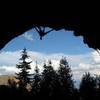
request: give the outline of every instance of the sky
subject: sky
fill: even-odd
[[[32,29],[28,31],[16,38],[9,42],[5,47],[4,49],[3,47],[3,51],[14,51],[23,49],[25,47],[29,50],[40,52],[49,53],[58,53],[73,54],[80,54],[92,51],[92,49],[88,48],[88,46],[87,45],[83,43],[83,38],[81,37],[76,37],[73,35],[73,31],[67,31],[63,30],[57,31],[53,31],[46,35],[46,37],[45,35],[41,41],[40,38],[37,32],[33,29]]]
[[[64,56],[66,57],[71,67],[72,73],[75,80],[79,80],[85,72],[89,72],[93,74],[100,74],[100,56],[97,51],[96,51],[93,49],[88,47],[86,43],[85,45],[83,42],[83,38],[80,36],[76,37],[73,35],[73,31],[64,31],[66,30],[55,31],[55,30],[49,33],[46,36],[45,35],[41,41],[39,35],[34,29],[31,29],[16,38],[15,38],[8,43],[0,52],[0,75],[11,74],[15,74],[13,73],[18,72],[18,69],[16,69],[16,64],[18,64],[22,49],[25,48],[26,48],[30,57],[30,60],[34,61],[31,64],[32,69],[30,72],[32,73],[34,70],[34,68],[36,60],[38,61],[38,65],[41,71],[42,71],[42,66],[44,61],[46,61],[46,59],[52,59],[52,63],[54,67],[55,71],[59,65],[59,60]],[[47,30],[50,30],[48,27]]]

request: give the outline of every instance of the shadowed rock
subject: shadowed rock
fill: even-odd
[[[32,28],[42,26],[53,28],[53,29],[59,31],[60,29],[71,30],[75,32],[73,33],[77,36],[83,36],[84,40],[84,43],[88,44],[89,47],[96,49],[100,49],[100,44],[99,46],[100,41],[99,37],[100,29],[99,30],[100,17],[98,12],[99,10],[98,5],[92,4],[85,2],[87,3],[73,4],[75,3],[68,4],[70,3],[62,3],[59,5],[54,5],[53,7],[53,4],[49,6],[48,4],[46,5],[45,3],[45,6],[40,3],[41,5],[33,3],[32,5],[29,5],[30,6],[28,9],[28,5],[17,5],[18,4],[12,6],[8,5],[6,10],[2,11],[0,14],[1,15],[0,18],[0,49],[4,47],[10,40],[16,37],[26,31]],[[47,35],[43,33],[39,35],[42,36]],[[37,5],[35,8],[34,5]]]

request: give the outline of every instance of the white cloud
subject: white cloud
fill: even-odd
[[[30,54],[30,59],[28,60],[33,61],[31,64],[31,68],[33,69],[29,72],[33,73],[34,72],[34,68],[36,64],[36,60],[37,60],[39,68],[40,68],[40,71],[42,71],[43,62],[47,60],[47,59],[51,59],[52,61],[52,65],[54,66],[54,70],[55,68],[56,70],[59,65],[59,60],[63,57],[61,56],[65,56],[66,57],[68,61],[70,66],[71,66],[72,74],[73,72],[73,77],[78,80],[80,79],[85,72],[89,72],[93,74],[100,74],[100,57],[98,53],[96,51],[85,54],[79,55],[69,55],[61,53],[55,54],[48,54],[32,51],[28,51],[29,56]],[[14,74],[14,73],[19,71],[16,69],[16,65],[19,61],[19,60],[21,53],[20,53],[21,51],[10,52],[10,51],[8,52],[1,52],[0,55],[0,74]]]
[[[28,32],[25,32],[23,35],[24,38],[30,41],[33,41],[33,37],[31,33],[30,35]]]
[[[81,62],[77,62],[77,65],[79,66],[72,68],[74,75],[74,76],[76,79],[80,79],[85,72],[89,72],[93,75],[94,74],[100,75],[100,64],[99,60],[97,64],[97,61],[94,59],[98,59],[97,58],[96,54],[95,56],[93,55],[95,51],[89,54],[91,56],[89,57],[83,57],[83,60]]]
[[[94,59],[95,63],[100,63],[100,53],[99,55],[100,51],[99,50],[99,54],[97,51],[93,51],[95,52],[92,52],[92,56]]]
[[[14,66],[0,66],[0,75],[11,75],[16,73],[20,71]]]
[[[7,51],[9,52],[1,52],[0,55],[0,65],[15,65],[18,61],[20,57],[20,52],[22,51],[17,51],[13,52]]]

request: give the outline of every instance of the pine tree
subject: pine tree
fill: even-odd
[[[19,81],[19,86],[22,87],[26,88],[27,85],[30,81],[30,75],[28,70],[30,70],[31,69],[30,64],[32,62],[28,62],[25,60],[29,58],[29,57],[27,53],[26,48],[24,48],[22,52],[21,58],[19,60],[22,62],[18,62],[20,63],[15,66],[19,69],[20,69],[20,72],[15,74],[18,75],[16,77]]]
[[[95,77],[96,83],[96,100],[100,100],[100,75],[96,75],[96,79]]]
[[[96,85],[95,78],[90,75],[92,74],[88,73],[85,73],[85,75],[83,75],[80,85],[80,90],[79,88],[81,97],[82,100],[95,100],[96,98],[95,99],[95,94],[96,90],[95,92],[96,88]]]
[[[58,71],[58,78],[60,86],[59,87],[60,90],[59,91],[61,96],[66,98],[70,98],[72,96],[74,88],[74,83],[72,77],[71,70],[67,61],[65,57],[60,60],[60,64],[58,65],[60,65]]]
[[[55,83],[56,79],[55,81],[56,77],[56,73],[52,66],[52,62],[50,61],[48,61],[48,65],[46,64],[45,63],[43,67],[44,69],[42,73],[42,76],[41,89],[42,96],[48,97],[52,97],[54,93],[54,88],[56,85]]]
[[[36,61],[36,65],[34,70],[35,72],[33,75],[32,90],[33,95],[38,97],[39,95],[40,89],[40,85],[41,77],[39,71],[39,69],[37,63]]]

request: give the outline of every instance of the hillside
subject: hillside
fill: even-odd
[[[8,79],[11,78],[9,79],[14,79],[14,76],[9,75],[11,76],[5,75],[1,75],[0,78],[0,85],[7,85]]]

